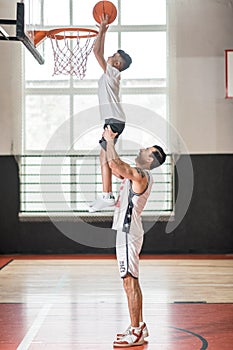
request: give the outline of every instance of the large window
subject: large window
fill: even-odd
[[[21,164],[21,213],[66,212],[75,211],[85,213],[87,209],[86,203],[94,199],[95,195],[101,191],[101,181],[98,157],[98,141],[102,128],[98,113],[97,82],[102,73],[92,51],[88,59],[86,77],[81,81],[71,76],[59,75],[53,76],[53,57],[50,40],[46,39],[40,47],[46,62],[40,66],[29,53],[25,51],[25,96],[23,146],[24,155]],[[110,27],[106,36],[105,53],[106,58],[121,48],[131,55],[133,62],[131,67],[122,73],[121,92],[121,99],[129,119],[118,146],[118,152],[132,163],[139,145],[149,146],[155,141],[156,127],[151,121],[150,111],[168,122],[168,85],[167,72],[168,60],[166,10],[166,0],[146,0],[142,2],[133,0],[114,0],[118,12],[117,19]],[[41,0],[42,6],[37,19],[37,25],[47,28],[74,26],[96,29],[92,13],[96,0],[63,0],[58,2],[50,0]],[[157,185],[145,212],[172,212],[172,169],[169,157],[163,169],[152,172]],[[168,151],[166,123],[164,123],[164,130],[159,130],[163,135],[163,147]],[[48,147],[48,143],[57,132],[57,141],[55,146]],[[46,206],[42,191],[51,193]],[[57,170],[55,161],[62,158],[63,164]],[[62,170],[59,179],[61,187],[55,187],[58,180],[56,172]],[[88,118],[84,111],[93,110],[92,117]],[[55,196],[62,188],[63,200]],[[38,185],[42,177],[45,187]],[[117,190],[118,182],[114,180],[114,189]],[[44,152],[46,148],[46,164],[42,164],[45,157]],[[43,165],[46,169],[43,174]],[[158,142],[162,143],[158,136]]]

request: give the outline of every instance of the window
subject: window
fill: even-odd
[[[48,38],[39,46],[46,60],[43,66],[39,65],[29,53],[25,51],[25,107],[23,140],[23,154],[21,165],[21,214],[50,212],[55,214],[61,212],[79,212],[88,215],[86,203],[92,201],[101,190],[101,180],[98,156],[99,152],[98,141],[102,131],[102,124],[98,115],[97,83],[102,72],[92,52],[88,59],[86,77],[81,81],[71,76],[59,75],[53,76],[53,56],[50,42]],[[144,0],[143,4],[134,0],[114,0],[118,10],[118,16],[106,35],[105,56],[111,55],[120,47],[130,54],[133,60],[132,66],[122,74],[121,98],[128,119],[125,130],[118,144],[118,152],[128,161],[133,162],[138,146],[143,145],[148,146],[155,143],[156,127],[151,121],[150,113],[155,113],[168,122],[169,117],[168,113],[167,42],[166,0]],[[40,2],[42,6],[35,25],[49,29],[55,27],[72,26],[95,28],[91,11],[97,0],[61,0],[58,7],[55,0],[37,0],[35,4]],[[169,157],[166,165],[152,172],[157,184],[145,211],[148,215],[155,212],[171,213],[173,200],[172,167]],[[165,122],[164,129],[159,131],[163,134],[164,148],[168,149],[167,131]],[[56,142],[49,146],[47,145],[56,134]],[[114,189],[117,191],[118,181],[114,180]]]

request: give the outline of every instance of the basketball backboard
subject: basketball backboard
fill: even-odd
[[[31,53],[40,64],[44,64],[44,59],[36,47],[33,40],[34,24],[32,20],[31,15],[32,0],[26,0],[24,1],[17,2],[16,7],[16,18],[12,19],[0,18],[0,40],[15,41],[21,41]],[[6,26],[15,26],[15,35],[9,35]],[[40,0],[33,1],[39,4]]]

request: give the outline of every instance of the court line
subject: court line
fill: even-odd
[[[190,334],[200,339],[202,343],[202,348],[201,346],[200,350],[206,350],[208,347],[208,343],[206,339],[200,335],[191,331],[188,330],[175,327],[168,327],[182,332],[184,332]]]
[[[42,308],[39,312],[34,321],[16,350],[27,350],[31,344],[36,335],[40,329],[42,325],[54,303],[54,302],[50,301],[50,300],[54,299],[55,295],[58,294],[58,293],[63,286],[67,278],[65,273],[64,275],[62,275],[54,289],[53,293],[49,296],[48,301],[48,302],[44,304]]]
[[[7,266],[12,262],[14,261],[14,259],[10,259],[10,260],[4,263],[0,266],[0,270],[1,270]]]

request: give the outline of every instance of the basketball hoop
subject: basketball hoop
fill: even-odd
[[[57,75],[62,74],[75,76],[81,80],[85,77],[87,61],[88,57],[92,50],[98,31],[90,29],[84,28],[74,28],[60,28],[47,31],[38,31],[34,32],[34,41],[36,46],[38,44],[47,37],[50,39],[52,46],[54,57],[54,70],[53,75]]]

